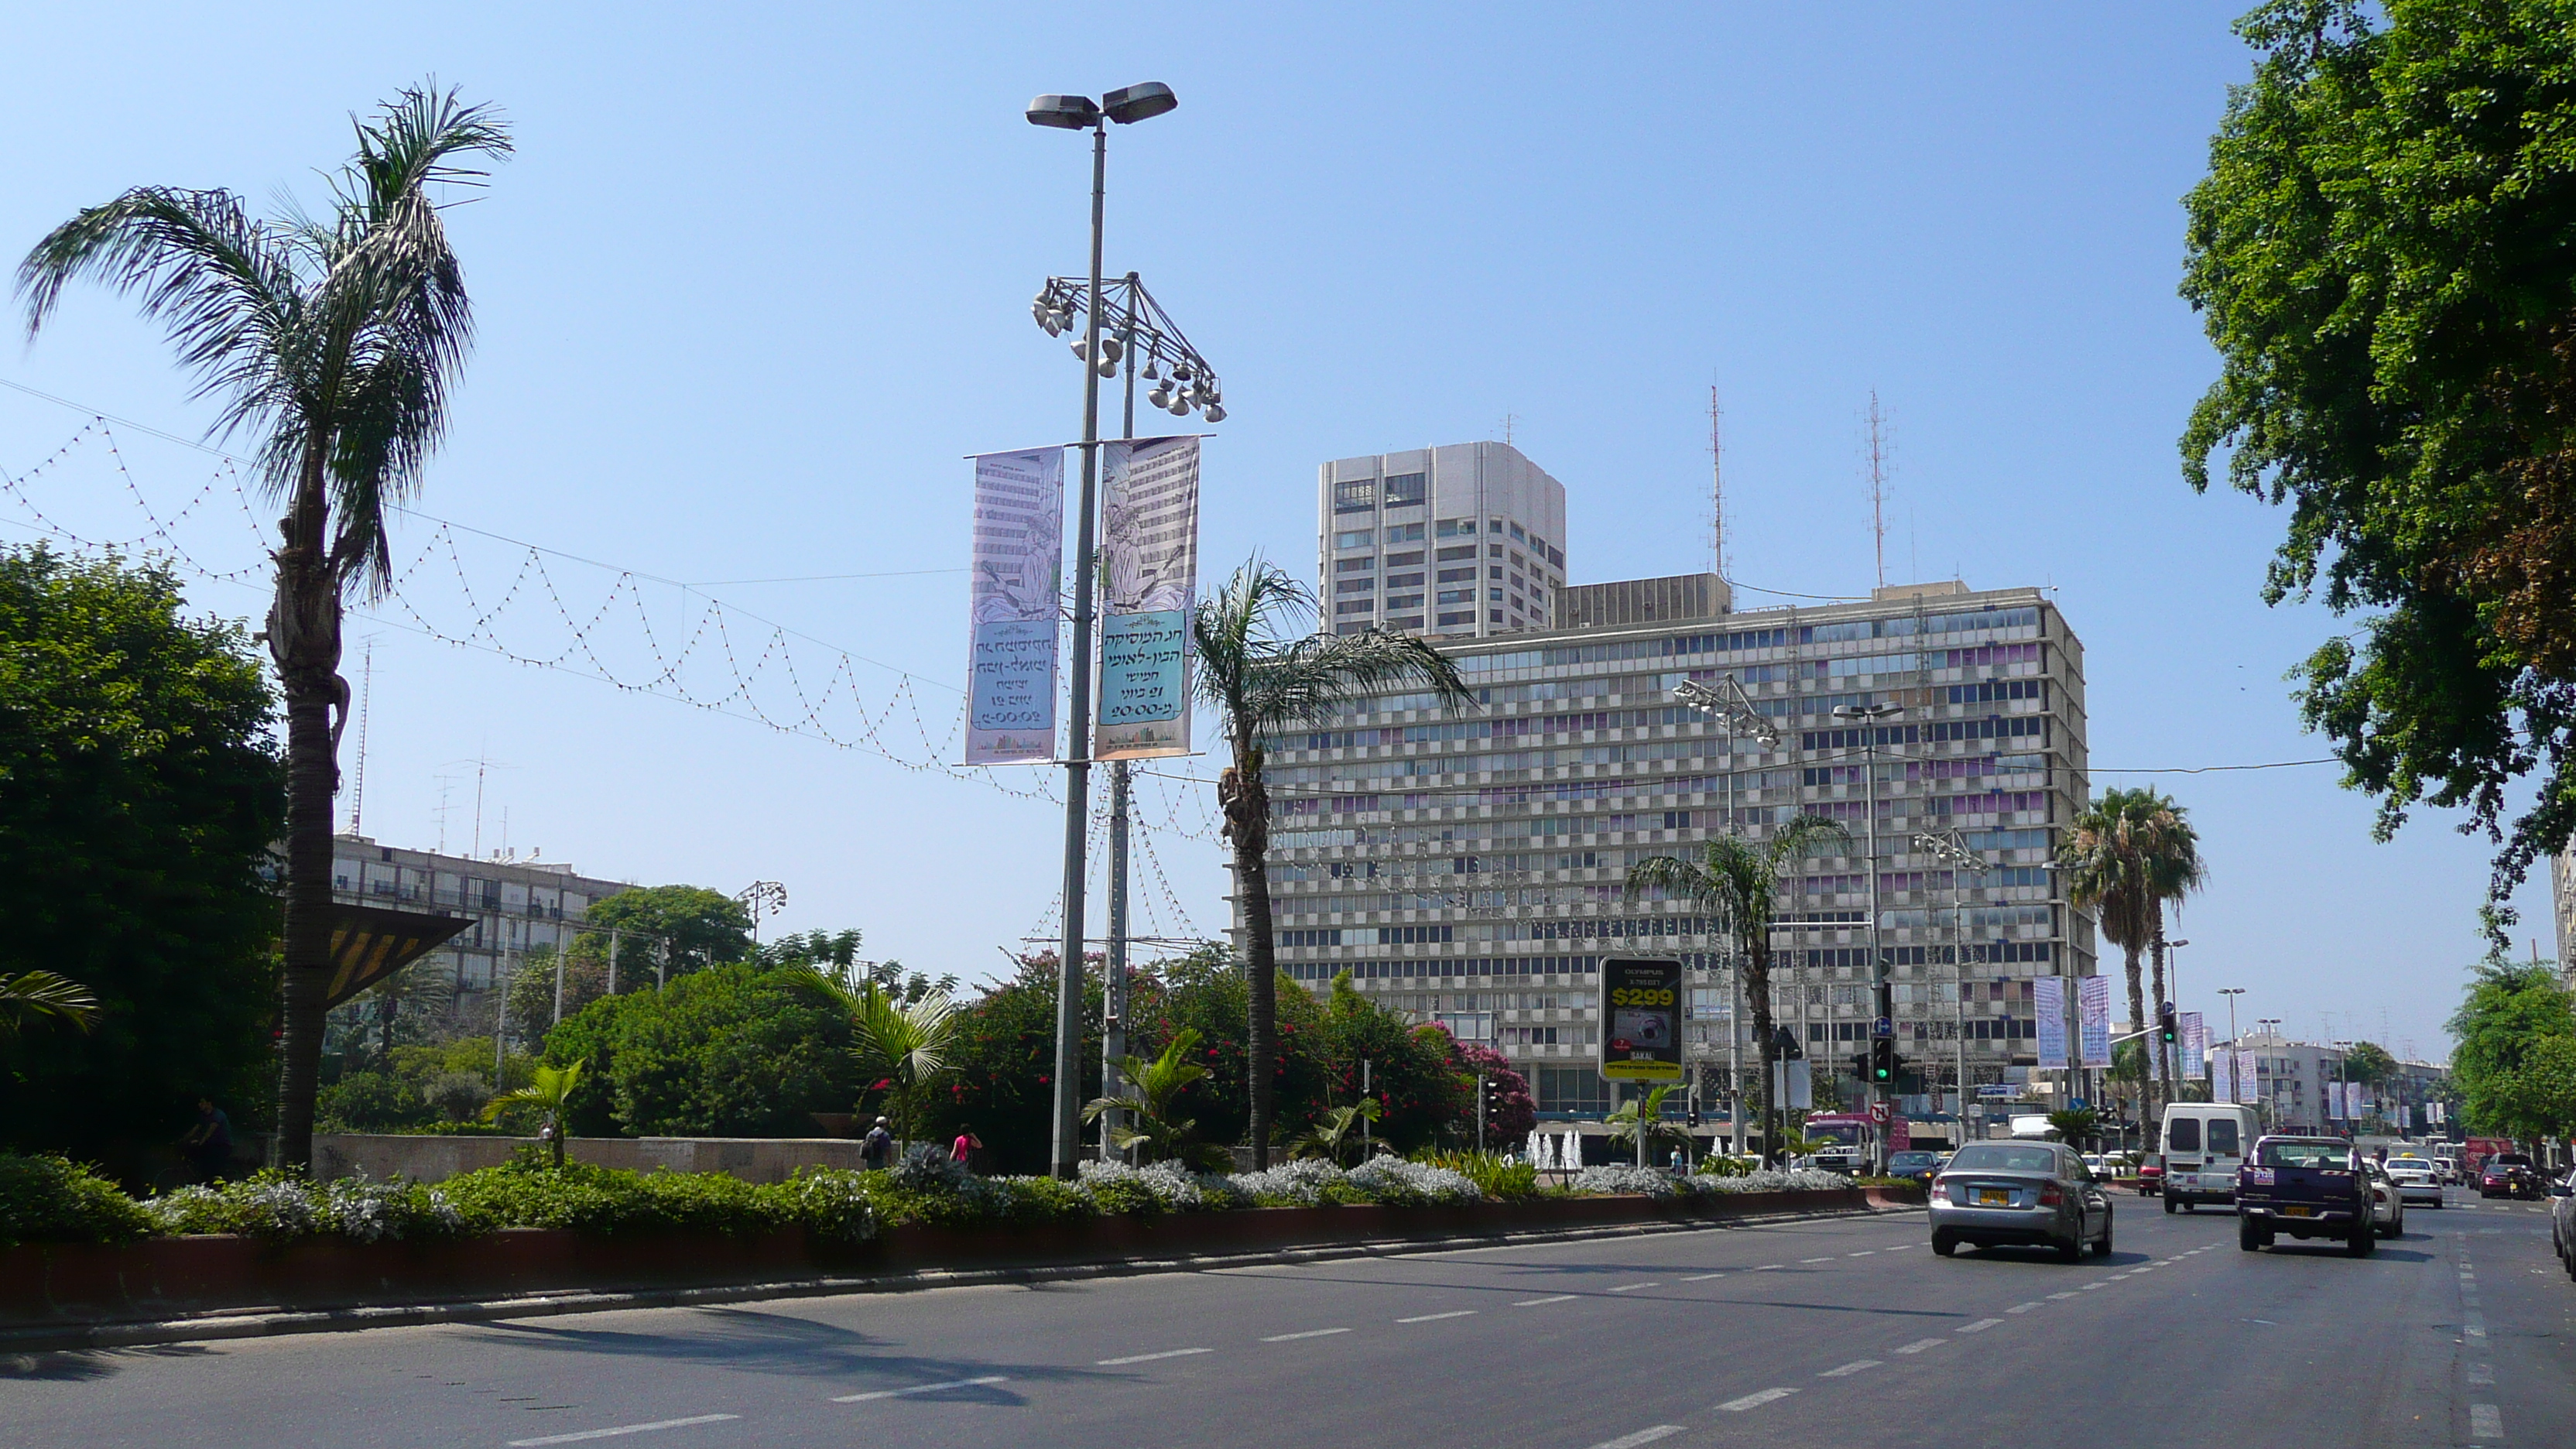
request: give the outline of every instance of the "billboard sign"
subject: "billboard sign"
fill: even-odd
[[[1063,494],[1062,447],[977,456],[975,466],[970,597],[969,709],[963,762],[969,765],[1046,762],[1055,752]]]
[[[1105,496],[1102,566],[1103,609],[1093,759],[1135,759],[1188,754],[1190,747],[1188,616],[1194,597],[1198,523],[1200,438],[1187,436],[1114,441],[1103,445]]]
[[[1601,962],[1603,989],[1600,1076],[1612,1082],[1679,1082],[1683,1077],[1680,1031],[1683,969],[1679,959],[1609,957]]]

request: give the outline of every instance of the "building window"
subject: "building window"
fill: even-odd
[[[1391,629],[1421,629],[1424,624],[1423,616],[1417,614],[1406,617],[1396,617],[1385,619],[1385,626]],[[1418,596],[1413,603],[1406,605],[1398,605],[1391,602],[1389,607],[1420,607]]]
[[[1387,542],[1394,543],[1423,540],[1425,525],[1419,522],[1400,525],[1390,524],[1385,530],[1385,538]]]
[[[1472,545],[1438,549],[1435,555],[1437,561],[1446,563],[1474,559],[1477,553]]]
[[[1440,591],[1437,596],[1437,602],[1444,605],[1475,602],[1475,589],[1452,589]],[[1472,616],[1467,620],[1472,622]]]
[[[1514,523],[1509,526],[1509,536],[1515,540],[1526,541],[1526,537],[1520,524]]]
[[[1438,583],[1456,583],[1473,581],[1476,577],[1476,570],[1472,567],[1440,570],[1437,575]]]
[[[1373,565],[1375,558],[1369,554],[1355,557],[1339,559],[1335,565],[1336,572],[1344,573],[1369,570]]]
[[[1419,592],[1399,595],[1390,594],[1385,600],[1386,606],[1389,610],[1404,609],[1417,609],[1423,606],[1423,597]]]
[[[1487,556],[1493,559],[1499,560],[1505,557],[1506,551],[1501,544],[1489,544],[1487,548]]]
[[[1337,615],[1363,614],[1373,612],[1374,602],[1368,599],[1360,599],[1338,602],[1335,611]]]
[[[1373,578],[1363,577],[1337,580],[1335,592],[1342,594],[1372,592],[1376,584]]]
[[[1502,603],[1504,599],[1504,592],[1500,587],[1488,589],[1489,602],[1497,604]],[[1499,623],[1499,615],[1496,619]]]
[[[1595,1067],[1541,1067],[1537,1068],[1537,1105],[1540,1110],[1570,1112],[1607,1112],[1609,1108],[1609,1084],[1601,1080]]]
[[[1373,540],[1373,530],[1356,530],[1336,533],[1335,544],[1336,549],[1364,548],[1370,546]]]
[[[1376,480],[1359,480],[1336,483],[1334,493],[1334,508],[1336,513],[1365,512],[1374,510],[1376,493]]]
[[[1474,519],[1439,520],[1436,530],[1437,536],[1444,538],[1462,536],[1471,536],[1477,533],[1477,527]]]
[[[1504,623],[1504,616],[1501,610],[1488,610],[1489,623],[1498,625]]]
[[[1407,573],[1391,574],[1386,578],[1387,587],[1392,588],[1419,587],[1424,583],[1424,574],[1417,573]]]
[[[1423,473],[1389,475],[1385,481],[1385,502],[1388,507],[1422,504],[1427,497],[1427,475]]]
[[[1438,622],[1442,627],[1459,626],[1472,626],[1474,622],[1474,615],[1472,611],[1452,613],[1442,613],[1438,615]]]
[[[1561,549],[1550,547],[1547,552],[1551,566],[1559,569],[1563,567],[1564,557]]]
[[[1423,561],[1423,553],[1417,550],[1400,553],[1390,553],[1386,558],[1386,563],[1389,568],[1398,568],[1413,565],[1420,565]],[[1393,541],[1393,530],[1390,530],[1390,541]]]
[[[1494,1023],[1491,1013],[1444,1013],[1436,1014],[1435,1022],[1448,1029],[1453,1037],[1461,1041],[1488,1042],[1494,1040]]]

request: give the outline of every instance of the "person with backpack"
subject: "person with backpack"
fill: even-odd
[[[861,1155],[863,1166],[872,1169],[882,1169],[890,1166],[895,1147],[894,1139],[889,1130],[887,1117],[879,1116],[863,1140]]]

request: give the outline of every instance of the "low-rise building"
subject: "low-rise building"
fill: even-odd
[[[487,990],[506,958],[539,946],[562,948],[579,932],[591,905],[634,886],[626,882],[584,876],[568,863],[519,858],[475,859],[384,845],[366,836],[342,835],[334,837],[333,890],[335,899],[358,904],[470,917],[474,924],[424,959],[446,964],[459,991]]]

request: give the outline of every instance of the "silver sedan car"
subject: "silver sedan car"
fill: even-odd
[[[1929,1213],[1933,1251],[1947,1258],[1963,1243],[1980,1247],[2026,1245],[2054,1247],[2066,1262],[2078,1261],[2088,1243],[2107,1258],[2114,1242],[2111,1199],[2077,1154],[2060,1144],[2038,1141],[1970,1143],[1955,1154],[1929,1186]]]

